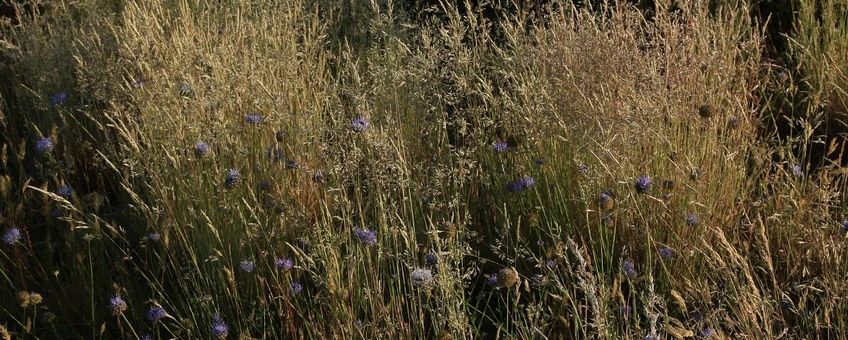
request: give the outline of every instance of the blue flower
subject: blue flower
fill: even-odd
[[[154,232],[147,235],[147,239],[154,242],[158,242],[161,238],[161,234],[157,232]]]
[[[498,153],[502,153],[508,151],[509,146],[507,142],[503,141],[495,141],[492,146],[494,151]]]
[[[2,241],[6,246],[10,246],[18,242],[22,239],[22,234],[19,228],[13,228],[9,228],[5,230],[3,234]]]
[[[497,274],[492,274],[488,276],[486,283],[489,286],[494,287],[498,285],[498,278]]]
[[[429,269],[421,268],[416,268],[411,275],[411,279],[413,286],[423,286],[429,284],[433,278],[432,273]]]
[[[152,340],[154,339],[152,335],[150,334],[145,334],[139,339],[142,340]]]
[[[614,201],[613,197],[608,191],[604,191],[599,194],[598,198],[599,206],[605,209],[609,209],[613,207]]]
[[[57,195],[64,198],[64,199],[69,200],[71,199],[73,193],[73,189],[69,186],[67,184],[56,189],[54,192]]]
[[[791,167],[793,175],[797,177],[803,177],[804,173],[803,169],[800,165],[796,164],[795,164]]]
[[[716,333],[714,329],[709,327],[704,329],[703,329],[700,334],[702,338],[709,338],[713,337]]]
[[[354,232],[355,236],[364,244],[368,246],[372,246],[376,245],[377,241],[376,233],[374,231],[364,228],[357,228]]]
[[[54,147],[54,145],[51,137],[44,137],[37,140],[35,146],[36,151],[43,154],[44,153],[50,152]]]
[[[425,261],[426,265],[431,266],[435,266],[438,261],[437,255],[436,254],[431,252],[425,255]]]
[[[154,305],[148,310],[147,315],[148,320],[154,323],[158,322],[158,321],[167,316],[167,311],[166,313],[165,309],[160,306],[156,305]]]
[[[245,122],[249,124],[254,125],[261,123],[264,119],[262,115],[257,112],[256,112],[245,115]]]
[[[240,172],[236,169],[232,168],[228,170],[225,181],[224,183],[226,188],[232,188],[239,183],[240,183],[242,178]]]
[[[55,108],[60,106],[64,104],[67,101],[68,97],[67,93],[63,92],[58,92],[50,97],[50,103],[51,107]]]
[[[322,171],[317,169],[313,175],[313,178],[312,178],[315,183],[324,183],[324,179],[325,179]]]
[[[285,258],[277,258],[275,261],[275,265],[277,269],[286,270],[286,271],[292,269],[293,265],[293,261],[291,259]]]
[[[362,132],[366,130],[369,126],[370,125],[368,121],[364,118],[360,116],[352,120],[351,124],[351,128],[356,132]]]
[[[632,260],[626,259],[628,260],[623,261],[622,267],[626,275],[631,278],[637,276],[638,272],[636,271],[635,266]]]
[[[215,339],[225,339],[229,333],[229,329],[228,325],[224,322],[223,318],[218,314],[215,314],[212,318],[212,324],[210,330],[212,334]]]
[[[556,266],[556,261],[552,259],[550,259],[546,261],[546,266],[549,268],[555,268]]]
[[[843,228],[843,232],[844,231],[848,232],[848,219],[844,219],[846,220],[843,220],[841,224]]]
[[[196,155],[200,157],[205,156],[209,151],[209,146],[206,142],[200,141],[195,144],[194,150]]]
[[[303,289],[303,288],[302,284],[297,281],[293,281],[295,282],[292,282],[290,287],[290,291],[292,295],[297,295],[301,293]]]
[[[673,256],[673,251],[669,248],[665,246],[664,246],[659,249],[659,254],[662,258],[667,260],[672,258]]]
[[[529,176],[525,176],[507,186],[507,191],[513,193],[519,193],[524,191],[535,185],[535,179]]]
[[[288,169],[295,169],[299,168],[299,165],[297,161],[293,159],[289,159],[287,162],[286,167]]]
[[[651,184],[652,184],[652,180],[650,177],[646,176],[640,176],[635,183],[635,188],[638,193],[644,193],[650,190]]]
[[[127,308],[127,304],[120,295],[115,295],[109,299],[108,309],[114,316],[118,316],[122,314]]]
[[[240,261],[240,268],[245,272],[249,273],[254,271],[255,267],[255,262],[251,260],[247,259]]]
[[[697,215],[694,213],[688,213],[686,216],[686,222],[688,226],[693,226],[697,225],[699,221]]]

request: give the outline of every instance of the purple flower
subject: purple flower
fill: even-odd
[[[113,315],[118,316],[122,314],[127,308],[127,304],[120,295],[115,295],[109,299],[108,308]]]
[[[195,144],[194,150],[196,155],[200,157],[207,155],[209,151],[209,146],[206,142],[200,141]]]
[[[635,277],[638,273],[635,268],[635,266],[632,260],[628,259],[624,261],[623,262],[622,267],[624,271],[625,274],[629,277]]]
[[[624,305],[619,308],[619,314],[622,316],[628,316],[632,312],[632,308],[630,306]]]
[[[599,194],[598,198],[599,206],[603,208],[612,208],[613,198],[607,191],[604,191]]]
[[[377,241],[376,233],[374,231],[364,228],[357,228],[354,232],[355,236],[364,244],[368,246],[372,246],[376,245]]]
[[[251,260],[247,259],[240,261],[240,267],[242,271],[249,273],[254,271],[255,269],[255,262]]]
[[[55,108],[60,106],[64,104],[67,101],[68,97],[67,93],[63,92],[58,92],[50,97],[50,103],[51,107]]]
[[[157,232],[154,232],[147,235],[147,239],[154,242],[158,242],[161,238],[161,234]]]
[[[515,182],[507,186],[507,191],[513,193],[519,193],[524,191],[535,185],[535,178],[528,176],[526,176],[521,178]]]
[[[158,322],[158,321],[167,316],[167,311],[166,313],[165,309],[160,306],[156,305],[154,305],[148,310],[147,315],[148,320],[154,323]]]
[[[650,177],[646,176],[640,176],[635,183],[635,188],[638,193],[644,193],[650,190],[651,184],[652,184],[652,180]]]
[[[286,164],[286,168],[289,169],[295,169],[299,168],[299,164],[296,160],[292,159],[289,159]]]
[[[508,151],[509,146],[507,145],[509,144],[505,141],[495,141],[492,146],[494,151],[498,153],[502,153]]]
[[[293,268],[293,262],[291,259],[285,258],[277,258],[275,261],[275,265],[277,269],[285,270],[289,270]]]
[[[435,266],[438,261],[437,255],[436,254],[431,252],[425,255],[425,261],[426,265],[431,266]]]
[[[667,260],[672,258],[673,256],[673,251],[669,248],[665,246],[664,246],[659,249],[659,254],[662,258]]]
[[[240,183],[242,178],[240,172],[236,169],[232,168],[228,170],[226,178],[224,183],[226,188],[232,188],[239,183]]]
[[[37,140],[35,146],[36,151],[43,154],[51,151],[54,147],[54,145],[51,137],[44,137]]]
[[[697,215],[694,213],[688,213],[686,216],[686,222],[688,226],[693,226],[697,225],[699,221]]]
[[[546,261],[546,266],[551,269],[556,267],[556,261],[552,259],[550,259]]]
[[[496,273],[488,276],[486,283],[487,285],[493,287],[497,286],[498,282],[498,277]]]
[[[363,324],[362,320],[358,319],[354,322],[354,324],[356,327],[357,328],[362,328]]]
[[[432,273],[429,269],[421,268],[416,268],[411,275],[411,279],[413,286],[423,286],[429,284],[433,278]]]
[[[844,231],[848,232],[848,219],[844,219],[846,220],[843,220],[841,224],[843,228],[843,232]]]
[[[73,192],[73,190],[70,186],[66,185],[65,185],[58,188],[54,191],[55,194],[66,199],[66,200],[70,200],[72,196]]]
[[[716,333],[714,329],[709,327],[707,328],[706,328],[700,332],[701,337],[705,338],[709,338],[713,337]]]
[[[796,164],[795,164],[791,167],[793,175],[796,177],[803,177],[804,173],[803,169],[800,165]]]
[[[257,112],[256,112],[245,115],[245,122],[252,125],[260,124],[264,119],[262,115]]]
[[[313,178],[312,178],[315,183],[324,183],[324,179],[325,179],[322,171],[317,169],[313,175]]]
[[[152,340],[154,339],[152,335],[150,334],[145,334],[139,339],[144,340]]]
[[[360,116],[352,120],[351,124],[351,128],[356,132],[362,132],[366,130],[369,126],[369,122],[364,118]]]
[[[212,324],[210,330],[214,338],[219,339],[225,339],[229,332],[229,328],[222,318],[219,314],[215,314],[212,318]]]
[[[22,234],[19,228],[13,228],[9,228],[5,230],[2,237],[2,241],[6,246],[10,246],[18,242],[22,239]]]
[[[302,284],[297,281],[293,281],[295,282],[292,282],[290,287],[290,291],[292,295],[297,295],[301,293],[303,289],[303,288]]]

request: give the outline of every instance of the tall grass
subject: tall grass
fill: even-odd
[[[118,2],[57,2],[18,25],[4,24],[3,67],[12,83],[3,91],[2,228],[4,232],[0,324],[13,335],[28,338],[434,338],[453,338],[840,337],[846,334],[843,179],[839,162],[821,168],[797,149],[813,139],[769,133],[797,97],[776,91],[782,80],[762,58],[763,37],[746,3],[659,3],[649,15],[622,2],[592,8],[556,1],[493,22],[477,4],[443,2],[418,17],[393,2],[264,1],[219,3],[161,0]],[[824,57],[839,49],[838,28],[828,39],[812,37],[810,13],[801,11],[795,40],[801,67],[791,77],[808,77],[808,86],[835,110],[846,98],[834,69],[845,63]],[[47,151],[35,142],[49,136],[55,146]],[[834,3],[824,21],[837,19],[840,7]],[[15,227],[22,237],[4,236]],[[72,186],[72,196],[57,189]]]

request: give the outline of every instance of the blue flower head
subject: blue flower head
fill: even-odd
[[[804,173],[803,169],[800,164],[795,164],[791,167],[793,175],[796,177],[803,177]]]
[[[424,286],[429,284],[433,279],[432,273],[429,269],[421,268],[416,268],[411,275],[411,279],[413,286]]]
[[[321,184],[322,182],[323,184],[325,179],[323,173],[321,170],[316,170],[313,175],[313,182]]]
[[[352,130],[356,132],[362,132],[366,130],[369,126],[370,125],[368,121],[363,117],[360,116],[352,120],[351,125]]]
[[[669,248],[665,246],[664,246],[659,249],[659,254],[663,259],[667,260],[672,258],[673,256],[673,251]]]
[[[240,183],[242,178],[240,172],[236,169],[232,168],[228,170],[224,183],[226,188],[232,188],[238,184],[239,183]]]
[[[529,176],[525,176],[507,186],[507,191],[513,193],[519,193],[525,191],[534,185],[535,185],[535,179]]]
[[[291,259],[287,258],[277,258],[275,261],[275,265],[277,269],[285,270],[289,270],[293,268],[293,262]]]
[[[55,190],[55,194],[67,200],[70,200],[74,191],[71,187],[67,185],[63,185]]]
[[[360,240],[360,242],[368,246],[372,246],[376,245],[377,241],[377,237],[375,232],[371,230],[364,228],[357,228],[354,232],[355,236]]]
[[[256,125],[261,123],[264,119],[264,118],[260,113],[256,112],[245,115],[245,122],[252,125]]]
[[[299,168],[300,165],[299,164],[296,160],[292,159],[289,159],[286,164],[286,168],[289,169],[295,169]]]
[[[848,219],[844,219],[841,224],[844,232],[845,231],[848,232]]]
[[[693,226],[697,225],[699,221],[697,215],[694,213],[687,213],[686,218],[686,222],[688,226]]]
[[[22,234],[19,228],[13,228],[9,228],[5,230],[2,237],[2,241],[4,245],[9,246],[19,242],[22,238]]]
[[[218,314],[214,314],[212,318],[212,325],[211,323],[210,331],[215,339],[225,339],[229,333],[229,329],[228,325],[224,322],[223,318]]]
[[[56,108],[62,105],[67,101],[68,97],[67,93],[63,92],[58,92],[50,97],[50,104],[52,108]]]
[[[292,282],[290,287],[290,291],[292,295],[297,295],[301,293],[303,289],[303,288],[302,284],[297,281],[293,281],[295,282]]]
[[[149,321],[155,323],[164,318],[167,316],[167,311],[166,313],[165,309],[158,305],[153,305],[155,306],[150,307],[147,313],[147,317]]]
[[[254,271],[255,269],[255,262],[251,260],[247,259],[240,261],[240,267],[242,271],[249,273]]]
[[[208,143],[201,141],[200,141],[195,144],[194,150],[196,155],[200,157],[207,155],[210,149]]]
[[[147,235],[147,239],[154,242],[158,242],[161,238],[161,234],[157,232],[153,232]]]
[[[505,141],[497,141],[493,143],[492,147],[494,151],[498,153],[502,153],[508,151],[509,147],[508,143]]]
[[[716,333],[714,329],[712,328],[706,327],[708,328],[703,329],[700,334],[702,338],[710,338],[714,336],[715,336]]]
[[[632,260],[628,259],[623,262],[622,267],[626,275],[631,278],[637,276],[638,272],[636,271],[635,266]]]
[[[638,193],[644,193],[650,190],[652,182],[651,178],[647,176],[640,176],[635,183],[635,188]]]
[[[556,261],[552,259],[550,259],[546,261],[546,266],[549,268],[555,268],[556,266]]]
[[[109,299],[108,308],[113,315],[118,316],[122,314],[127,308],[127,304],[120,295],[115,295]]]
[[[37,140],[35,146],[36,151],[43,154],[47,153],[54,149],[54,145],[51,137],[44,137]]]
[[[498,285],[498,277],[496,273],[488,276],[486,283],[489,286],[494,287]]]
[[[426,265],[431,266],[433,266],[437,264],[438,260],[438,258],[436,254],[431,252],[425,255],[425,261]]]

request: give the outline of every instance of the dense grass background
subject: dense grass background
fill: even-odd
[[[0,230],[0,338],[540,338],[840,338],[848,336],[844,147],[848,104],[848,7],[842,0],[790,1],[791,23],[768,24],[769,1],[617,3],[437,3],[377,1],[136,1],[84,0],[16,3],[21,15],[2,24],[0,75]]]

